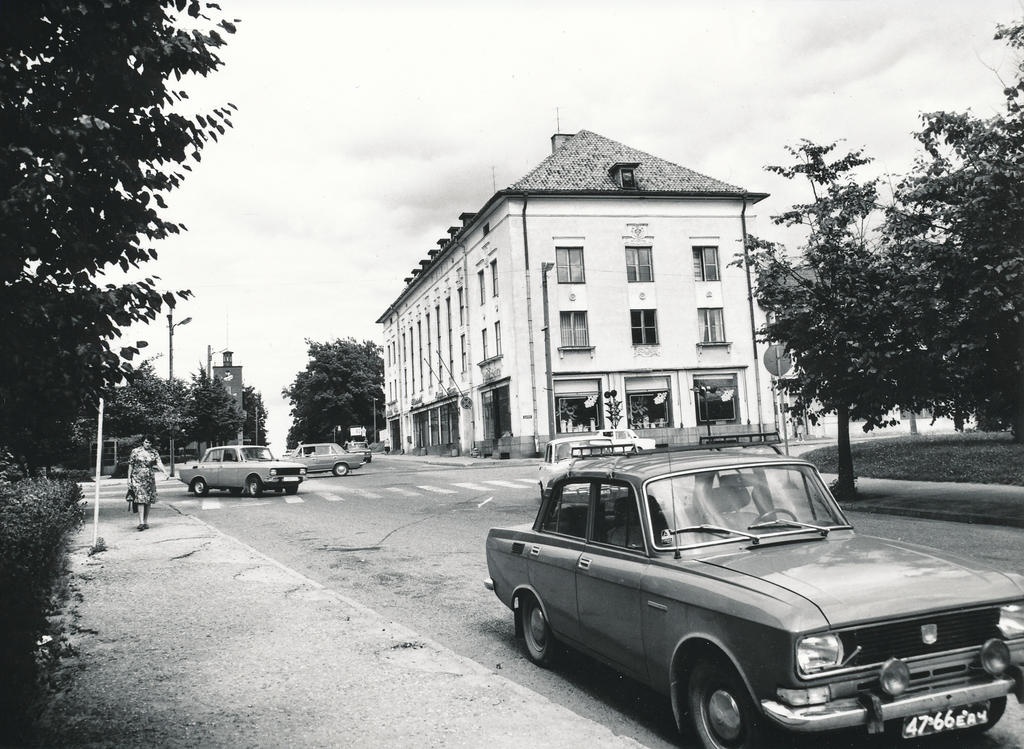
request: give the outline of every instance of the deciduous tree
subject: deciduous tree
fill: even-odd
[[[145,343],[113,348],[123,328],[155,319],[161,309],[189,293],[160,291],[156,277],[121,284],[100,279],[107,271],[134,271],[157,257],[156,242],[185,228],[164,216],[165,195],[179,185],[204,146],[230,126],[230,106],[203,113],[186,113],[180,104],[187,98],[178,81],[190,75],[206,76],[222,65],[217,53],[235,24],[221,17],[218,4],[196,0],[39,0],[0,4],[0,346],[6,357],[0,372],[0,440],[30,464],[46,463],[51,440],[66,432],[83,404],[95,404],[101,391],[132,373],[130,360]]]
[[[781,386],[795,397],[797,409],[803,409],[813,420],[825,413],[838,414],[839,473],[838,494],[851,497],[855,489],[849,429],[850,419],[864,420],[866,430],[889,423],[891,410],[907,400],[913,389],[915,343],[913,333],[904,320],[902,300],[888,258],[870,228],[871,216],[876,213],[877,180],[857,181],[855,171],[871,161],[859,149],[839,157],[833,155],[836,143],[822,146],[805,140],[788,150],[796,162],[790,166],[771,166],[766,168],[786,178],[806,180],[812,199],[772,219],[776,224],[807,229],[807,242],[795,257],[779,245],[754,238],[749,255],[757,276],[756,296],[760,306],[770,314],[762,333],[768,340],[785,344],[794,356],[798,376],[780,381]]]
[[[289,446],[304,441],[323,441],[332,439],[336,426],[372,425],[374,403],[383,404],[383,363],[380,346],[371,341],[357,342],[352,337],[327,343],[319,343],[307,340],[309,361],[305,370],[299,372],[291,386],[281,392],[290,402],[293,422],[288,434]]]
[[[917,307],[929,313],[920,317],[921,339],[929,354],[928,368],[932,376],[930,403],[937,413],[962,421],[965,415],[975,413],[982,424],[1011,426],[1017,442],[1024,440],[1024,100],[1024,24],[998,27],[996,38],[1004,40],[1017,56],[1016,79],[1004,84],[1005,113],[984,119],[968,113],[937,112],[923,116],[924,127],[916,136],[924,150],[912,173],[898,184],[896,204],[889,213],[888,229],[894,251],[899,253]]]

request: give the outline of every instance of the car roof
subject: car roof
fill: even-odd
[[[569,442],[588,442],[592,440],[603,442],[607,442],[609,438],[605,435],[598,432],[587,432],[585,433],[579,433],[551,439],[547,444],[557,445]]]
[[[736,467],[754,464],[790,464],[813,465],[802,459],[770,452],[732,446],[725,448],[673,449],[588,458],[578,458],[566,472],[564,476],[600,478],[612,476],[643,481],[673,472]]]

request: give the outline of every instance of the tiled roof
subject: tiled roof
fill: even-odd
[[[510,190],[565,191],[604,191],[620,193],[624,191],[613,180],[610,170],[617,163],[638,163],[635,172],[639,192],[742,193],[743,189],[701,174],[687,168],[635,149],[590,131],[581,130],[566,141],[529,173],[510,186]]]

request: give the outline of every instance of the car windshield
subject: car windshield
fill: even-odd
[[[733,537],[739,539],[757,537],[783,532],[793,533],[810,532],[823,535],[832,529],[849,527],[841,512],[824,488],[812,468],[799,465],[764,465],[739,468],[728,468],[676,475],[651,480],[646,485],[647,505],[656,548],[669,549]]]
[[[273,456],[268,448],[264,447],[246,447],[241,450],[242,459],[245,461],[270,461],[274,460]]]

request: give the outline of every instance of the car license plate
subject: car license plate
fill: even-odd
[[[904,719],[902,731],[902,737],[908,739],[948,732],[988,724],[988,702],[984,702],[942,710],[910,717]]]
[[[294,476],[285,476],[280,478],[284,482],[293,482],[298,481],[298,477]]]

